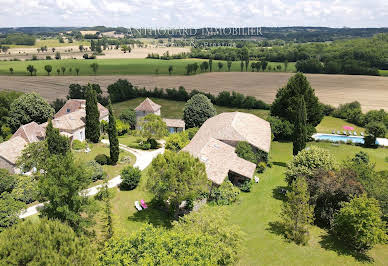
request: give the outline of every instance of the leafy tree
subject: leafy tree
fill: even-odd
[[[79,75],[80,70],[77,66],[75,69],[77,76]]]
[[[27,71],[30,72],[31,77],[32,76],[35,69],[33,65],[28,65],[27,67]]]
[[[167,128],[166,124],[162,119],[160,116],[153,114],[149,114],[144,117],[140,119],[139,124],[141,135],[145,138],[149,139],[151,138],[156,139],[160,139],[165,136],[167,135]]]
[[[365,126],[366,130],[367,135],[368,133],[369,141],[366,137],[365,141],[366,145],[371,146],[375,145],[376,139],[376,138],[381,137],[385,137],[386,131],[386,126],[381,122],[370,122]]]
[[[210,200],[214,201],[217,205],[229,205],[237,201],[239,197],[240,191],[240,189],[232,184],[229,180],[225,180],[221,185],[217,187],[213,187],[211,190],[210,196]]]
[[[109,116],[108,133],[110,145],[110,164],[115,165],[117,162],[119,158],[119,143],[117,134],[116,123],[115,117],[114,117],[111,104],[109,100],[108,111],[109,109]]]
[[[58,67],[57,72],[58,77],[60,73],[60,69]]]
[[[28,204],[36,200],[37,200],[38,195],[37,186],[37,182],[35,178],[33,176],[29,175],[18,175],[16,178],[16,184],[11,193],[11,195],[14,199],[25,203]]]
[[[51,70],[52,72],[52,66],[50,65],[45,65],[45,68],[44,66],[46,73],[47,71],[47,73],[49,77]]]
[[[218,70],[220,71],[223,67],[223,63],[222,62],[218,62],[217,67],[218,65]]]
[[[15,70],[11,67],[10,69],[9,67],[9,70],[11,74],[12,75],[14,71]]]
[[[96,75],[99,65],[96,63],[92,63],[90,66],[92,69],[95,75]]]
[[[47,202],[40,214],[49,218],[50,219],[58,219],[69,224],[75,231],[83,231],[84,229],[92,224],[93,211],[89,198],[80,194],[81,190],[87,188],[91,181],[90,177],[82,166],[75,164],[71,153],[67,153],[65,156],[59,155],[51,155],[46,161],[43,173],[39,176],[38,188],[39,194],[50,202]]]
[[[185,146],[189,144],[190,141],[187,133],[185,132],[187,131],[182,131],[182,132],[170,134],[166,139],[166,146],[165,144],[166,149],[177,152],[184,148]]]
[[[213,60],[211,57],[209,60],[209,69],[211,73],[212,71],[212,66]]]
[[[85,171],[86,171],[88,176],[90,176],[90,177],[93,182],[103,179],[104,174],[102,166],[94,160],[88,161],[90,162],[85,163]]]
[[[57,112],[65,105],[66,101],[65,99],[60,99],[58,98],[50,104],[54,109],[56,113]]]
[[[59,130],[55,128],[53,128],[52,122],[50,119],[46,128],[46,139],[48,147],[48,150],[50,154],[64,155],[70,150],[70,143],[69,139],[65,136],[60,135]]]
[[[243,72],[244,68],[244,61],[241,61],[240,64],[240,71]]]
[[[365,194],[359,197],[356,197],[349,202],[344,202],[343,206],[335,217],[332,232],[338,239],[342,240],[345,244],[354,249],[362,252],[370,249],[375,245],[379,243],[384,243],[387,239],[386,223],[381,220],[382,214],[377,200],[371,198],[367,198]]]
[[[334,170],[338,168],[338,165],[334,157],[327,151],[318,147],[313,146],[308,149],[305,149],[296,155],[291,162],[288,163],[286,173],[286,180],[290,186],[293,181],[297,179],[297,177],[301,177],[312,178],[314,171],[321,169],[326,170]]]
[[[61,55],[59,51],[58,50],[55,54],[55,58],[56,60],[60,60],[61,59]]]
[[[54,110],[49,104],[49,103],[36,93],[29,93],[21,96],[12,102],[10,106],[9,117],[9,124],[15,132],[20,126],[34,121],[40,124],[45,122],[49,119],[54,115]]]
[[[168,68],[169,75],[171,75],[173,71],[173,67],[171,64]]]
[[[25,205],[25,204],[19,201],[15,200],[12,196],[12,195],[7,192],[3,192],[0,196],[0,232],[2,232],[5,228],[10,227],[15,224],[19,222],[19,214],[21,210]]]
[[[309,205],[309,195],[307,187],[307,182],[303,177],[299,177],[291,184],[291,191],[287,192],[286,196],[287,200],[283,204],[281,216],[283,220],[283,223],[286,230],[286,235],[289,239],[294,241],[298,244],[307,244],[309,238],[308,231],[308,227],[312,224],[313,220],[313,207]]]
[[[130,166],[126,166],[126,167],[122,169],[121,174],[122,182],[120,185],[120,189],[127,190],[132,190],[136,188],[140,180],[141,176],[141,172],[139,168]]]
[[[136,113],[132,108],[128,108],[122,112],[119,117],[119,119],[126,123],[128,123],[130,125],[131,129],[134,129],[136,125]]]
[[[81,53],[84,49],[83,45],[79,45],[79,49]]]
[[[39,219],[33,222],[29,220],[16,225],[0,234],[0,264],[5,265],[95,265],[95,255],[96,251],[93,247],[92,243],[84,236],[77,236],[75,232],[68,226],[56,220]]]
[[[185,122],[186,128],[201,127],[204,122],[208,119],[216,115],[216,111],[213,105],[209,99],[205,95],[201,94],[195,94],[192,98],[186,102],[184,109],[183,119]]]
[[[172,212],[176,214],[182,201],[195,199],[201,193],[206,191],[208,186],[208,182],[204,164],[197,158],[192,157],[189,153],[185,152],[176,153],[174,152],[166,151],[163,155],[159,155],[153,160],[148,174],[151,178],[148,179],[147,186],[151,192],[155,194],[156,198],[168,203]]]
[[[45,166],[45,162],[50,155],[48,148],[47,141],[42,141],[38,142],[35,142],[28,144],[26,148],[23,150],[21,155],[18,159],[17,162],[17,166],[21,168],[24,171],[28,171],[35,167],[38,171],[42,170]]]
[[[227,60],[228,73],[229,71],[230,73],[230,70],[232,65],[232,61],[231,60]]]
[[[293,136],[293,153],[294,157],[296,155],[302,150],[306,147],[307,130],[306,129],[306,121],[307,117],[306,112],[306,108],[305,103],[303,95],[300,99],[297,99],[299,103],[298,106],[298,112],[295,120]]]
[[[323,117],[322,107],[319,102],[318,98],[315,96],[314,89],[312,89],[306,77],[302,73],[298,73],[291,77],[286,86],[278,90],[276,97],[274,101],[271,106],[271,115],[284,119],[292,123],[294,123],[296,117],[299,103],[298,99],[303,96],[305,101],[307,117],[306,124],[310,124],[315,127],[320,123]]]
[[[168,230],[161,227],[154,227],[150,225],[146,225],[134,234],[128,237],[113,238],[109,241],[99,257],[100,263],[104,265],[110,264],[115,265],[123,264],[128,265],[232,265],[237,263],[240,254],[242,238],[242,234],[239,227],[230,223],[228,214],[222,209],[215,210],[203,207],[200,211],[186,215],[177,222],[175,222],[172,229]]]
[[[315,205],[314,211],[315,223],[321,226],[328,228],[332,225],[335,213],[340,210],[342,202],[348,202],[355,196],[361,195],[365,191],[362,184],[358,181],[357,181],[355,173],[350,169],[343,168],[337,171],[333,170],[316,170],[311,178],[307,179],[310,196],[310,204]]]
[[[284,68],[285,72],[287,72],[288,64],[288,60],[285,60],[284,63]]]
[[[294,128],[293,124],[286,120],[283,120],[277,117],[271,116],[270,115],[267,119],[271,126],[271,130],[273,135],[274,135],[274,140],[280,140],[287,141],[292,140],[292,139]]]
[[[248,142],[244,141],[241,141],[237,143],[235,151],[236,153],[239,157],[251,162],[255,164],[257,164],[257,158],[255,152],[254,152],[252,147]]]
[[[8,170],[0,168],[0,194],[2,194],[4,192],[8,192],[10,193],[14,188],[17,182],[16,181],[16,176],[9,173]]]
[[[61,69],[63,76],[66,70],[66,67],[62,66]]]
[[[86,119],[85,134],[87,139],[95,143],[99,143],[100,133],[100,127],[99,116],[100,116],[97,104],[97,100],[96,91],[91,88],[91,86],[88,86],[85,93],[86,101]]]

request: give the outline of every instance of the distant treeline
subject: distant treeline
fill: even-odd
[[[79,31],[83,30],[88,31],[108,32],[113,31],[119,33],[131,35],[134,38],[183,38],[208,39],[249,39],[253,37],[245,32],[251,28],[247,27],[238,29],[237,34],[232,34],[233,28],[215,28],[185,29],[190,35],[186,36],[182,36],[182,32],[177,29],[170,31],[166,33],[162,31],[152,32],[151,29],[143,30],[132,28],[96,26],[98,27],[33,27],[9,28],[0,28],[0,32],[5,33],[22,33],[40,35],[49,35],[57,33],[63,33],[69,31]],[[364,37],[370,37],[379,33],[388,33],[388,28],[339,28],[317,27],[261,27],[261,34],[256,37],[269,40],[279,39],[285,41],[302,43],[311,42],[321,42],[332,41],[342,39]]]
[[[252,96],[246,96],[240,93],[223,91],[216,96],[210,93],[201,92],[197,90],[192,90],[189,94],[183,86],[176,89],[174,88],[170,89],[156,88],[153,90],[148,90],[144,88],[140,89],[126,80],[119,79],[118,81],[108,86],[108,92],[112,102],[120,102],[139,97],[151,97],[179,101],[186,101],[196,94],[200,93],[206,95],[210,99],[212,103],[221,106],[249,109],[269,109],[269,105],[260,100],[258,100]]]
[[[32,35],[26,34],[16,33],[14,34],[8,34],[0,35],[0,44],[6,44],[25,45],[34,45],[36,40],[36,37]]]

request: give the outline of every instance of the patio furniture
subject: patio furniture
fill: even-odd
[[[332,134],[335,134],[335,130],[334,131],[333,129]]]
[[[135,203],[134,203],[137,210],[140,211],[142,210],[142,208],[139,203],[139,201],[135,201]]]
[[[255,176],[254,180],[255,180],[256,183],[259,183],[260,180],[259,177]]]
[[[347,135],[347,132],[345,131],[342,132],[344,133],[342,134]]]
[[[140,202],[141,206],[145,209],[149,208],[148,207],[144,200],[141,200]]]
[[[348,131],[348,135],[352,135],[352,132],[350,131]]]
[[[359,134],[362,136],[364,136],[364,133],[362,132]]]
[[[340,135],[342,133],[339,131],[337,131],[337,134]]]
[[[355,130],[353,133],[354,136],[357,136],[357,132]]]

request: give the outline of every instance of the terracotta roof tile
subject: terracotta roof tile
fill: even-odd
[[[171,119],[163,118],[163,121],[166,123],[167,127],[170,127],[183,128],[184,130],[185,126],[185,122],[183,120],[179,119]]]
[[[136,111],[154,112],[158,111],[161,107],[161,106],[155,103],[151,100],[148,98],[146,98],[140,105],[135,108]]]
[[[28,144],[24,138],[20,136],[15,136],[17,137],[12,138],[7,141],[0,143],[0,156],[4,158],[6,160],[13,164],[15,164],[18,158],[21,154],[26,145]]]

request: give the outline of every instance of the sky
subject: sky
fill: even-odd
[[[167,28],[208,27],[256,27],[273,26],[277,27],[288,26],[364,27],[388,27],[388,0],[303,0],[299,1],[283,0],[183,0],[53,0],[0,0],[0,27],[53,26],[95,26],[99,25],[108,26]]]

